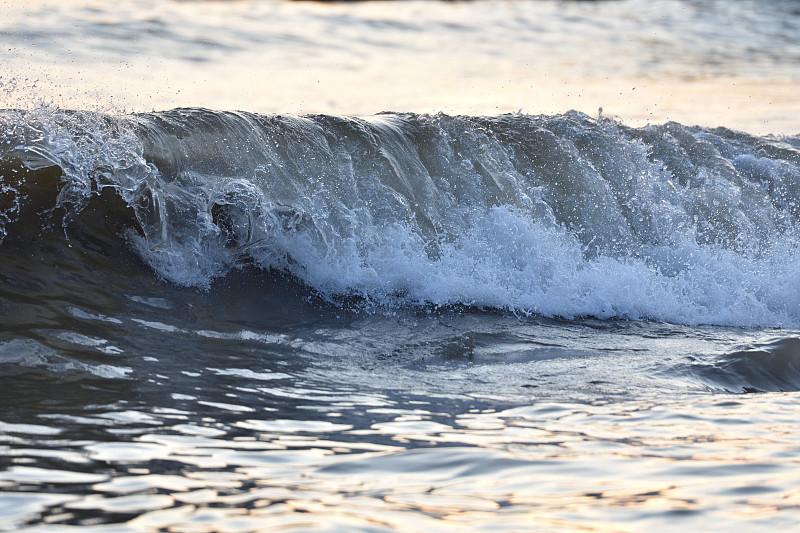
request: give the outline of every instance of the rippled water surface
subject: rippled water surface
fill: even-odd
[[[797,421],[800,380],[800,98],[800,9],[797,2],[668,0],[487,2],[71,1],[0,2],[0,531],[204,532],[697,531],[792,531],[800,521],[800,432]]]
[[[6,324],[4,336],[26,334],[0,346],[3,415],[0,422],[3,530],[60,530],[69,526],[106,531],[465,531],[702,529],[722,531],[744,525],[784,531],[797,522],[799,465],[795,394],[778,391],[798,389],[797,333],[590,320],[567,322],[470,311],[400,312],[395,316],[352,314],[307,297],[284,307],[286,280],[262,277],[257,286],[264,296],[253,302],[234,278],[204,293],[161,286],[130,275],[109,309],[96,296],[84,302],[78,295],[48,286],[49,302],[33,305]]]

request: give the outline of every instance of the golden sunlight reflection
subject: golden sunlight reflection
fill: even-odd
[[[701,2],[694,0],[337,2],[161,0],[0,0],[0,310],[5,311],[0,341],[0,532],[231,533],[290,531],[396,533],[566,531],[792,531],[800,521],[800,452],[796,395],[800,387],[800,121],[800,11],[786,2]],[[414,114],[512,115],[499,118],[421,116]]]
[[[222,523],[230,531],[267,531],[282,527],[340,530],[373,526],[418,531],[483,531],[498,527],[589,527],[593,531],[618,530],[622,514],[631,530],[650,529],[670,516],[687,521],[702,508],[723,523],[734,524],[738,514],[767,517],[800,503],[799,468],[785,463],[783,457],[797,448],[789,428],[795,423],[789,396],[784,401],[721,402],[710,396],[701,413],[683,416],[678,406],[609,405],[547,404],[490,412],[468,413],[449,423],[412,411],[395,410],[394,422],[376,424],[369,430],[347,430],[337,433],[347,441],[302,438],[304,421],[247,422],[256,429],[252,440],[218,440],[214,437],[145,434],[130,443],[98,443],[85,446],[89,459],[111,463],[173,461],[185,464],[186,477],[145,473],[110,480],[101,475],[93,487],[98,492],[63,504],[67,513],[96,510],[140,515],[127,524],[141,531],[218,531]],[[3,481],[37,483],[37,473],[18,467],[3,473]],[[762,416],[762,408],[774,410],[767,422]],[[373,437],[368,445],[362,440],[368,433]]]
[[[604,115],[618,117],[631,126],[676,121],[689,125],[726,126],[759,134],[796,132],[800,104],[796,72],[778,67],[756,72],[745,57],[716,72],[705,59],[694,59],[676,34],[675,50],[635,41],[644,21],[627,21],[616,4],[606,4],[604,24],[593,23],[593,8],[549,3],[476,3],[455,8],[447,3],[393,2],[390,13],[382,3],[205,2],[137,3],[122,1],[114,10],[77,3],[73,5],[12,3],[7,14],[9,26],[24,25],[25,17],[39,17],[41,24],[70,18],[70,10],[82,12],[85,35],[72,41],[30,47],[27,40],[12,44],[2,66],[7,74],[18,73],[14,80],[6,80],[2,106],[24,105],[30,94],[65,107],[137,111],[192,106],[271,113],[320,113],[368,115],[383,111],[489,115],[521,111],[532,114],[553,114],[575,109],[594,116],[601,107]],[[679,31],[659,26],[656,18],[652,32]],[[562,9],[575,10],[575,18],[562,18]],[[473,26],[476,19],[488,21],[480,30]],[[151,36],[135,32],[144,24]],[[130,40],[116,42],[129,33]]]

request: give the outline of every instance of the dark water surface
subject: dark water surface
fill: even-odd
[[[792,1],[448,2],[85,2],[0,2],[0,427],[0,531],[204,532],[671,531],[791,531],[800,520],[800,433],[797,422],[800,363],[800,166],[797,3]]]
[[[162,114],[115,117],[46,110],[5,112],[0,365],[3,530],[198,531],[404,531],[709,529],[724,530],[743,525],[784,530],[797,520],[798,436],[794,413],[800,381],[796,251],[797,138],[761,138],[735,132],[668,126],[636,130],[574,114],[552,117],[467,117],[388,115],[367,119],[261,116],[184,109]]]
[[[743,390],[798,390],[797,333],[612,321],[536,319],[470,310],[399,311],[396,316],[367,315],[330,307],[285,277],[251,272],[234,275],[204,293],[164,285],[147,276],[145,269],[122,268],[112,287],[91,268],[74,268],[61,288],[24,269],[29,304],[7,315],[0,357],[2,369],[3,529],[61,531],[69,526],[106,531],[331,531],[572,530],[589,525],[619,529],[729,528],[746,523],[771,529],[788,529],[797,518],[798,451],[794,393],[740,394]],[[4,282],[3,308],[7,310],[13,289]]]

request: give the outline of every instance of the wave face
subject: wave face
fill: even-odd
[[[386,114],[363,118],[316,115],[298,117],[190,109],[119,116],[43,108],[0,111],[3,137],[0,143],[0,231],[5,247],[37,240],[45,233],[66,234],[67,243],[134,252],[163,279],[176,284],[204,288],[233,269],[250,266],[289,273],[326,298],[371,307],[462,305],[562,317],[590,316],[729,325],[800,326],[800,137],[758,137],[721,128],[707,129],[673,123],[637,128],[575,112],[554,116],[507,115],[492,117]]]

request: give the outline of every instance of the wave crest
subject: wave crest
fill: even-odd
[[[124,239],[164,280],[202,288],[234,268],[249,264],[289,272],[328,298],[356,295],[376,305],[460,304],[569,317],[584,315],[732,325],[796,325],[800,323],[800,275],[797,258],[800,185],[800,138],[754,137],[721,128],[712,130],[672,124],[634,129],[607,119],[595,120],[576,112],[553,116],[454,117],[388,113],[366,118],[323,116],[275,116],[190,109],[118,117],[47,109],[35,112],[7,111],[0,113],[6,134],[0,148],[3,180],[0,192],[0,225],[4,234],[32,226],[29,213],[60,213],[63,226],[94,226],[96,236],[109,219],[116,220],[102,239]]]

